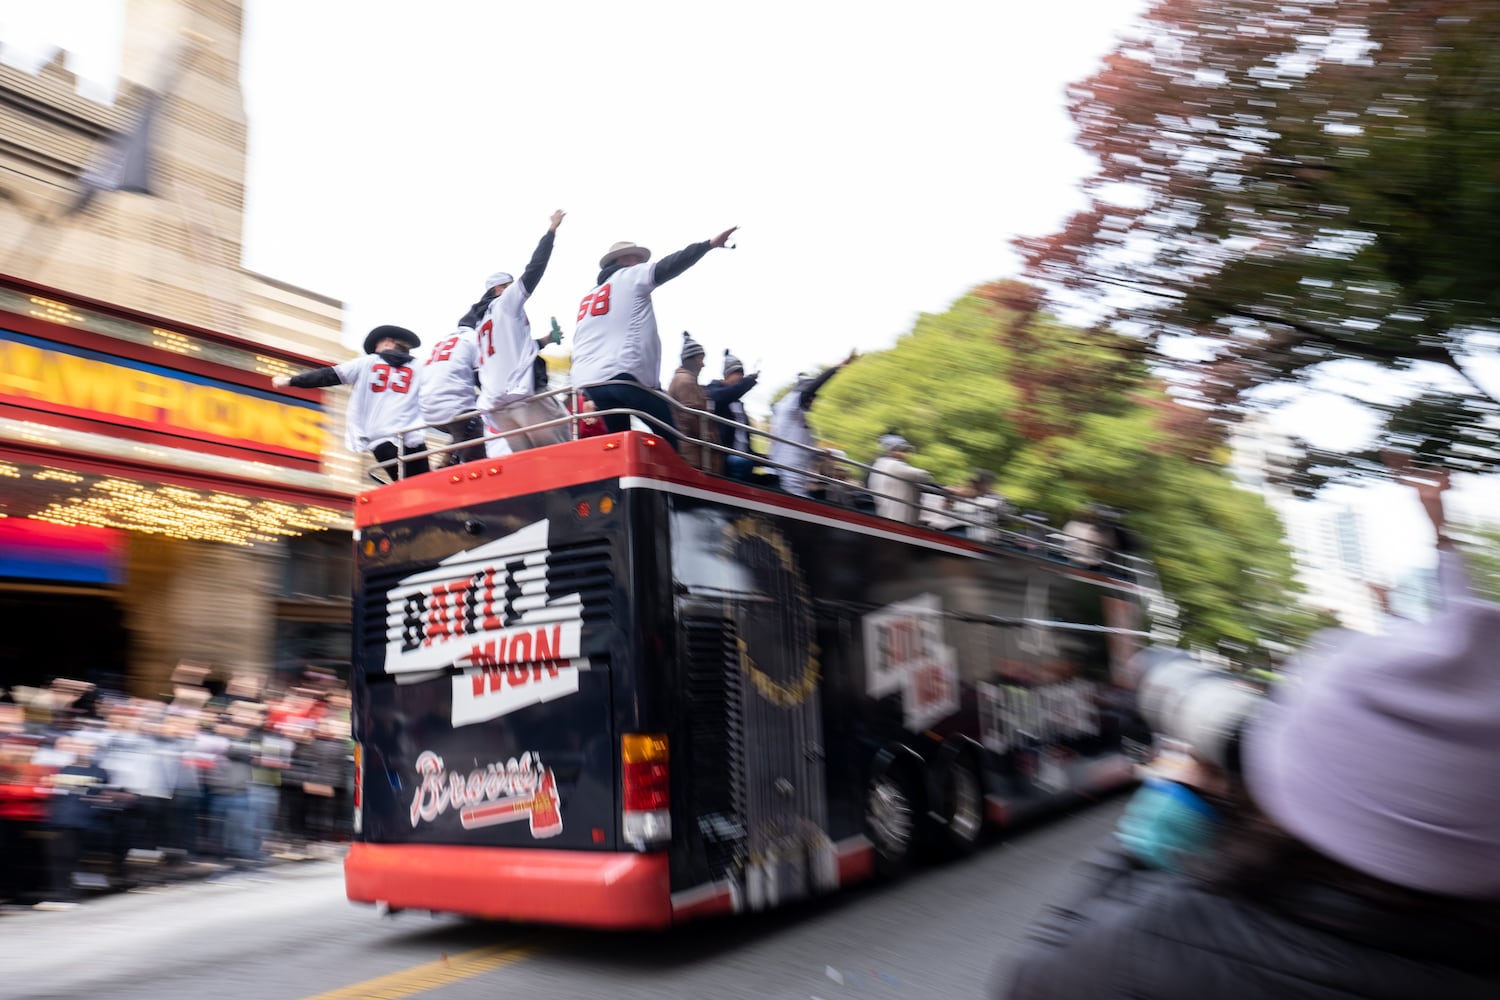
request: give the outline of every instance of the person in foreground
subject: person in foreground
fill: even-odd
[[[1237,766],[1222,771],[1201,765],[1149,779],[1130,803],[1117,831],[1116,845],[1091,863],[1087,889],[1074,903],[1048,913],[998,993],[1011,1000],[1220,998],[1294,1000],[1305,998],[1442,998],[1500,998],[1500,636],[1500,606],[1470,594],[1461,561],[1442,531],[1443,476],[1413,482],[1438,534],[1440,604],[1429,623],[1399,622],[1384,636],[1341,633],[1312,649],[1270,698],[1256,706],[1239,738]]]

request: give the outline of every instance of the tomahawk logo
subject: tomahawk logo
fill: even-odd
[[[454,554],[434,568],[404,578],[387,592],[385,671],[392,674],[471,666],[492,672],[515,665],[566,662],[580,655],[582,603],[577,592],[549,597],[548,558],[548,522],[543,520],[480,546]],[[531,671],[540,682],[543,674]]]

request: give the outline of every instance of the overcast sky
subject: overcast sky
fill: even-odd
[[[643,243],[660,256],[739,224],[738,249],[716,252],[655,295],[669,377],[685,328],[708,348],[712,375],[725,347],[764,368],[768,390],[806,368],[891,344],[923,312],[942,311],[969,287],[1017,272],[1012,237],[1050,231],[1080,202],[1075,185],[1091,166],[1073,142],[1062,89],[1092,72],[1122,26],[1145,5],[1139,0],[1064,0],[1034,5],[982,0],[921,4],[766,1],[751,6],[668,1],[521,3],[383,0],[248,0],[241,62],[250,147],[244,263],[248,268],[345,301],[349,345],[375,324],[398,323],[431,338],[448,331],[495,269],[520,273],[555,208],[568,211],[551,265],[529,308],[535,327],[557,316],[567,336],[605,248],[619,239]],[[75,52],[75,70],[106,88],[113,86],[123,5],[119,0],[0,0],[0,40],[40,57],[54,43]]]
[[[593,285],[599,256],[617,239],[643,243],[660,256],[739,224],[738,249],[716,252],[655,294],[667,378],[686,328],[708,349],[711,377],[726,346],[764,373],[764,389],[748,400],[756,411],[799,370],[892,344],[922,312],[939,312],[975,284],[1017,274],[1013,237],[1050,232],[1081,203],[1076,184],[1091,169],[1065,112],[1064,86],[1090,74],[1146,0],[940,0],[923,4],[771,0],[737,6],[689,1],[503,3],[488,0],[248,0],[241,58],[250,148],[244,257],[247,268],[344,301],[350,350],[373,325],[396,322],[432,339],[450,330],[493,270],[522,271],[554,208],[568,211],[550,267],[528,309],[537,330],[555,315],[570,338],[579,300]],[[113,92],[124,0],[0,0],[0,36],[6,61],[36,64],[57,45],[68,49],[89,97]]]

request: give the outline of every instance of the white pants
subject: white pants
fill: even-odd
[[[568,424],[564,423],[537,429],[530,429],[536,424],[568,417],[567,411],[555,397],[529,398],[485,413],[486,439],[485,445],[487,457],[499,457],[512,452],[564,442],[572,437]],[[491,436],[504,432],[513,432],[502,438]]]

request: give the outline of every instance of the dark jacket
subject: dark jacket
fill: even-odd
[[[722,380],[714,380],[705,387],[705,393],[709,399],[710,411],[716,416],[742,424],[748,424],[748,417],[740,399],[757,385],[759,372],[745,377],[732,385]],[[748,433],[726,424],[715,424],[721,445],[744,451],[749,451]]]
[[[246,738],[231,736],[220,758],[216,760],[209,778],[209,785],[215,794],[230,796],[248,792],[252,777],[252,759],[258,752],[258,748]]]
[[[1387,1000],[1429,998],[1464,1000],[1500,997],[1500,950],[1493,945],[1500,928],[1494,907],[1456,908],[1441,915],[1397,912],[1325,885],[1286,885],[1253,900],[1214,893],[1201,883],[1182,876],[1141,868],[1113,851],[1089,865],[1088,889],[1075,904],[1048,912],[998,995],[1009,1000],[1134,1000],[1197,1000],[1213,996],[1238,1000]]]
[[[66,829],[103,829],[107,823],[99,811],[108,805],[107,787],[110,783],[110,774],[97,764],[73,763],[59,769],[53,778],[54,792],[51,802],[50,820],[53,826]]]

